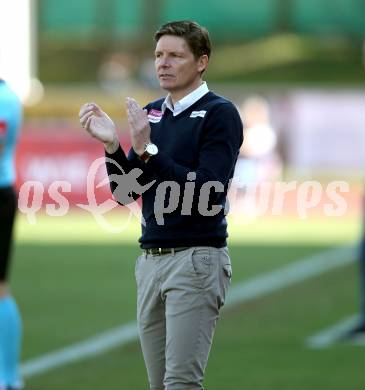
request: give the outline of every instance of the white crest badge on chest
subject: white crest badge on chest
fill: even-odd
[[[199,111],[192,111],[190,115],[190,118],[194,118],[199,117],[204,118],[205,115],[207,111],[203,110]]]

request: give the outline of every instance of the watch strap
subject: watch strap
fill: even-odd
[[[139,160],[140,158],[143,162],[147,162],[147,160],[152,156],[146,151],[141,155],[139,156]]]

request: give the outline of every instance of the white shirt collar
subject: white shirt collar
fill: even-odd
[[[173,106],[170,94],[167,95],[162,105],[161,109],[164,114],[166,108],[170,109],[175,117],[176,116],[188,108],[192,105],[207,93],[209,92],[209,90],[206,82],[204,81],[200,86],[190,93],[178,101]]]

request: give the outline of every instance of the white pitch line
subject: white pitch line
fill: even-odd
[[[54,368],[82,360],[86,358],[101,354],[119,346],[127,343],[136,339],[138,335],[136,322],[131,322],[124,325],[99,334],[82,342],[76,343],[68,347],[61,349],[55,351],[30,360],[21,365],[21,373],[24,378],[44,373]]]
[[[343,266],[352,262],[356,259],[356,251],[355,247],[349,246],[341,246],[306,257],[293,263],[249,280],[234,285],[230,288],[225,306],[228,307],[254,299],[258,298],[266,294],[274,292],[291,285],[319,275],[335,268]],[[66,365],[70,363],[80,361],[93,356],[103,353],[120,346],[124,345],[137,339],[138,335],[136,322],[134,321],[124,325],[102,333],[96,336],[62,349],[37,357],[25,362],[21,366],[21,373],[25,378],[44,373],[54,368]]]
[[[229,291],[227,306],[230,306],[263,296],[264,295],[313,277],[317,276],[330,270],[347,264],[356,260],[356,248],[352,246],[340,246],[309,256],[271,272],[262,275],[240,283],[232,287]]]
[[[360,319],[358,315],[356,315],[351,317],[347,318],[332,326],[319,332],[312,336],[307,339],[306,345],[310,348],[319,349],[328,347],[338,341],[342,340],[353,345],[365,346],[365,337],[360,337],[354,338],[350,340],[343,339],[343,336],[357,324],[358,324]]]

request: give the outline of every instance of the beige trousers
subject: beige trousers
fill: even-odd
[[[137,317],[140,340],[151,390],[197,390],[203,389],[204,372],[207,362],[212,342],[215,327],[219,314],[219,310],[223,306],[227,290],[231,280],[231,264],[227,248],[201,247],[193,247],[173,254],[159,255],[149,255],[143,254],[137,259],[135,272],[137,284]]]

